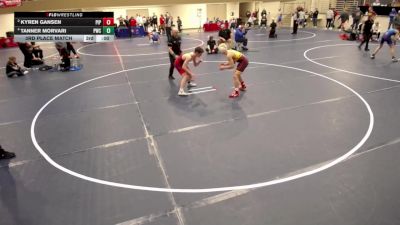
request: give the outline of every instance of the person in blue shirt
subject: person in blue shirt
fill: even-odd
[[[242,25],[240,25],[235,31],[235,42],[243,43],[243,50],[247,51],[248,50],[247,45],[248,40],[247,39],[245,36],[247,33],[247,29],[246,31]]]
[[[391,29],[395,18],[397,15],[396,9],[394,8],[392,8],[392,10],[389,15],[389,24],[388,29]]]
[[[376,49],[372,55],[371,54],[371,59],[374,59],[376,55],[380,50],[383,46],[385,42],[389,45],[390,48],[390,52],[392,57],[392,61],[394,62],[398,62],[398,60],[395,56],[395,46],[396,42],[399,38],[399,30],[400,26],[396,26],[396,29],[390,29],[384,33],[381,39],[380,44]]]

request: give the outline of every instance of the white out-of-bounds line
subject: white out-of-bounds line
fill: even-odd
[[[206,90],[194,92],[190,92],[189,95],[200,94],[201,93],[205,93],[209,92],[216,91],[216,89],[209,89],[211,90]]]
[[[315,61],[315,59],[311,59],[308,57],[308,53],[316,49],[331,47],[338,46],[356,46],[353,44],[335,44],[333,45],[326,45],[314,47],[307,50],[303,53],[304,58],[308,60],[308,61],[318,65],[321,66],[331,69],[359,76],[376,79],[393,82],[400,83],[400,80],[391,79],[387,78],[380,77],[364,74],[350,71],[334,67],[329,66]]]
[[[316,33],[314,33],[306,31],[299,31],[297,32],[309,33],[307,34],[312,34],[312,36],[301,38],[290,39],[280,40],[274,40],[258,41],[247,41],[250,42],[256,43],[259,42],[263,43],[268,42],[288,42],[293,41],[304,40],[313,38],[317,36]]]
[[[207,86],[209,87],[196,88],[192,88],[188,91],[195,91],[207,89],[211,89],[214,87],[211,86]]]

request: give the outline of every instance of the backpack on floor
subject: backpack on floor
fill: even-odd
[[[39,70],[42,71],[47,71],[53,69],[53,67],[51,66],[46,65],[39,67]]]

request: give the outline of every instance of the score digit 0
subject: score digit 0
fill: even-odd
[[[114,19],[112,18],[103,18],[103,26],[114,26]]]

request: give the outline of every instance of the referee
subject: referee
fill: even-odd
[[[170,39],[168,40],[169,54],[170,61],[169,78],[170,80],[174,80],[175,78],[173,77],[174,67],[175,58],[180,55],[181,55],[182,52],[181,47],[181,38],[178,34],[178,31],[175,27],[172,31]]]

